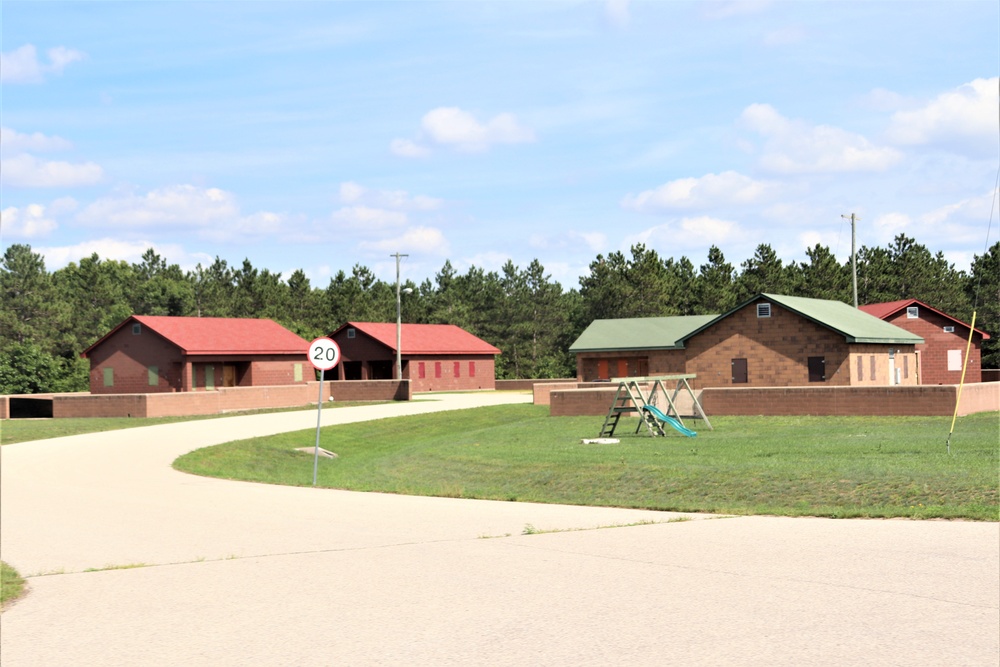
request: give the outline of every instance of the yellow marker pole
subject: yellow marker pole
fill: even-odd
[[[967,344],[959,387],[957,395],[955,408],[951,425],[946,444],[948,454],[950,454],[950,442],[956,421],[967,367],[976,318],[976,310],[973,313],[969,336]]]

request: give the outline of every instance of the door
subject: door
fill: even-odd
[[[236,387],[236,367],[232,365],[223,365],[223,387]]]
[[[732,368],[732,384],[748,383],[748,377],[747,358],[737,358],[732,360],[731,364]]]
[[[888,348],[889,385],[899,384],[899,378],[897,377],[895,363],[895,348]]]

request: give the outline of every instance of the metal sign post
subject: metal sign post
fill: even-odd
[[[319,391],[317,405],[317,423],[314,455],[313,486],[317,485],[318,457],[320,437],[323,385],[325,378],[325,371],[334,369],[339,362],[341,355],[340,349],[336,342],[329,338],[322,337],[316,339],[311,343],[308,353],[309,359],[313,366],[320,371]]]

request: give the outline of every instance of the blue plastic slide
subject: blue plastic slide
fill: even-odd
[[[665,414],[655,406],[647,405],[643,409],[649,412],[657,419],[672,426],[675,430],[688,437],[695,437],[697,433],[683,426],[681,422],[678,420]]]

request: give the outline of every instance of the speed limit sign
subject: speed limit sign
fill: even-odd
[[[314,340],[310,345],[308,353],[309,360],[316,369],[323,371],[330,370],[337,366],[341,356],[341,352],[339,347],[336,342],[329,338],[322,337]]]

